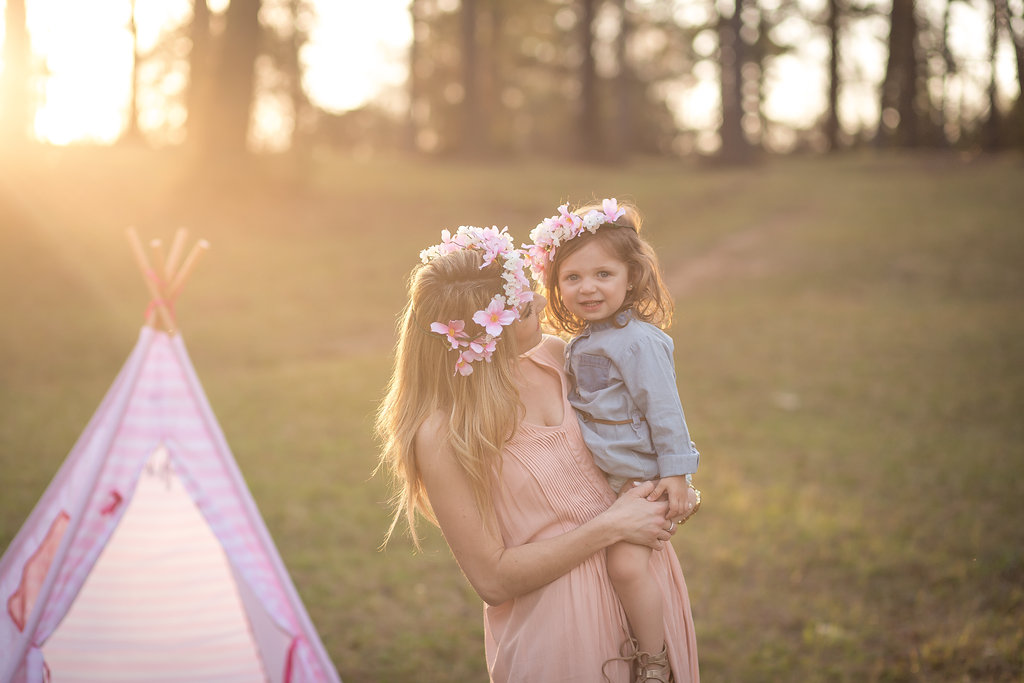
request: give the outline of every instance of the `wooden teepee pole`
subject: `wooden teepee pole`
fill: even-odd
[[[177,230],[171,245],[165,264],[165,270],[170,273],[175,272],[178,266],[184,246],[188,231],[182,227]]]
[[[181,292],[187,279],[193,270],[198,259],[209,247],[209,243],[206,240],[202,239],[196,243],[179,270],[175,273],[169,273],[168,278],[169,284],[167,292],[169,298],[172,302],[177,299]]]
[[[165,266],[166,262],[163,251],[163,242],[159,239],[152,239],[149,245],[157,277],[164,281],[168,280]]]
[[[209,248],[209,243],[205,240],[200,240],[194,247],[179,270],[176,265],[180,258],[186,233],[185,229],[179,229],[172,244],[170,253],[164,261],[163,257],[162,244],[158,239],[151,242],[151,249],[156,261],[156,270],[152,265],[135,229],[128,227],[127,234],[128,240],[151,297],[150,305],[146,313],[146,321],[147,325],[161,328],[172,335],[176,332],[176,323],[173,312],[173,306],[177,297],[181,292],[188,277],[194,268],[199,256]]]

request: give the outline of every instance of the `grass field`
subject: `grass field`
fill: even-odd
[[[433,529],[418,554],[404,536],[378,551],[388,520],[386,482],[372,476],[376,455],[370,417],[388,375],[394,326],[407,272],[441,228],[467,223],[508,225],[519,239],[563,200],[627,196],[639,204],[677,300],[677,366],[687,419],[703,455],[698,481],[704,493],[703,511],[674,539],[691,591],[704,681],[1024,681],[1024,161],[1013,157],[969,159],[937,155],[786,159],[739,171],[651,160],[613,168],[526,162],[497,166],[381,160],[366,163],[318,158],[298,186],[278,159],[259,162],[259,180],[192,180],[174,153],[50,149],[26,164],[0,166],[0,543],[5,548],[74,443],[132,346],[148,299],[123,235],[134,224],[143,236],[169,239],[179,225],[213,243],[178,303],[179,318],[195,365],[264,517],[341,675],[345,681],[484,681],[481,606]]]

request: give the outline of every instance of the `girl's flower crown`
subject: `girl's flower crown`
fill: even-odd
[[[582,234],[584,230],[594,233],[604,224],[614,223],[627,212],[619,207],[615,198],[604,198],[601,210],[594,209],[581,216],[568,210],[568,203],[558,207],[559,215],[546,218],[531,231],[530,235],[533,245],[523,245],[526,250],[530,268],[536,280],[544,282],[545,269],[554,260],[556,250],[561,244]]]
[[[522,251],[515,248],[506,228],[481,228],[473,226],[460,226],[454,236],[447,230],[442,230],[442,243],[420,251],[421,261],[425,264],[441,256],[465,249],[481,250],[483,257],[482,269],[499,259],[502,265],[503,293],[495,295],[487,306],[474,314],[472,320],[483,328],[483,332],[472,339],[465,333],[465,320],[454,320],[433,322],[430,327],[431,331],[444,336],[453,349],[462,349],[455,364],[455,372],[464,376],[473,373],[472,363],[482,359],[489,363],[498,339],[505,327],[519,318],[519,306],[533,299],[533,292],[525,271],[526,262]]]

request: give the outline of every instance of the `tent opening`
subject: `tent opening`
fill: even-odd
[[[262,611],[255,600],[242,599],[250,591],[239,588],[225,552],[178,477],[167,449],[160,445],[147,460],[127,509],[62,623],[42,647],[53,681],[152,681],[278,681],[290,641],[285,633],[271,627],[265,614],[246,615],[246,608]],[[260,630],[261,647],[254,641],[253,624]],[[261,662],[268,657],[268,669],[276,674],[269,678]]]

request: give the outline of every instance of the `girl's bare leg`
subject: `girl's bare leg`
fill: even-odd
[[[663,601],[659,586],[650,569],[650,548],[621,541],[607,549],[607,561],[609,576],[625,612],[640,652],[659,653],[664,645]]]

